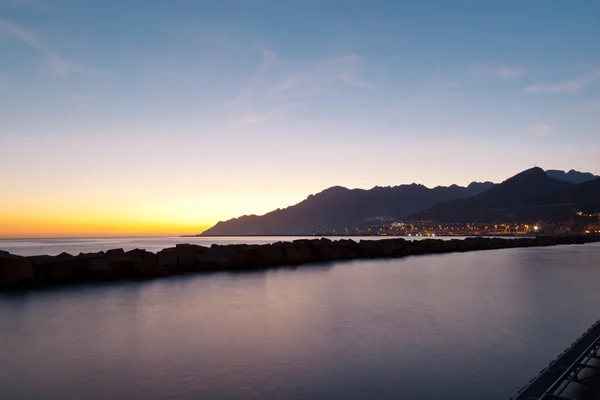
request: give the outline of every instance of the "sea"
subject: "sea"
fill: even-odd
[[[172,277],[150,281],[97,284],[0,294],[0,399],[153,399],[157,400],[240,399],[505,399],[510,398],[599,318],[600,243],[578,245],[494,250],[388,259],[346,261],[250,272],[224,272]],[[154,251],[180,243],[263,243],[294,238],[124,238],[116,239],[64,239],[0,240],[0,249],[23,255],[90,252],[115,248],[144,248]]]

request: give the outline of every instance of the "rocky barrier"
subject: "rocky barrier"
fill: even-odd
[[[510,239],[477,237],[451,240],[429,239],[411,241],[400,238],[377,240],[361,240],[357,242],[350,239],[333,240],[325,239],[305,239],[261,245],[214,245],[207,247],[190,244],[182,244],[154,253],[140,249],[131,250],[115,249],[104,252],[73,255],[65,253],[55,256],[44,255],[25,257],[13,255],[0,250],[0,290],[28,289],[86,282],[151,279],[178,274],[217,271],[252,270],[342,260],[401,257],[416,255],[525,247],[579,244],[600,241],[600,236],[583,235],[576,236],[524,238]]]

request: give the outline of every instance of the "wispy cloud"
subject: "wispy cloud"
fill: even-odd
[[[266,48],[261,49],[262,58],[255,73],[251,75],[240,91],[238,95],[230,104],[233,109],[231,113],[232,115],[230,122],[234,125],[249,125],[259,123],[269,119],[275,115],[275,111],[271,109],[263,109],[262,105],[263,101],[264,90],[269,72],[282,62],[273,51]]]
[[[274,52],[266,48],[261,50],[262,58],[257,70],[248,80],[241,90],[237,97],[232,103],[235,106],[242,106],[252,99],[260,90],[265,83],[268,72],[281,62]]]
[[[231,121],[235,124],[255,124],[276,118],[290,115],[293,109],[306,105],[323,88],[339,85],[363,89],[369,89],[372,85],[362,77],[363,59],[357,55],[348,55],[336,57],[300,67],[296,64],[282,60],[270,49],[263,47],[261,51],[262,58],[255,73],[248,80],[232,103],[234,109]]]
[[[534,124],[530,127],[530,132],[534,135],[539,137],[543,137],[547,136],[551,132],[553,128],[550,124],[543,122],[539,122]]]
[[[600,79],[600,68],[597,68],[570,79],[551,83],[541,83],[525,87],[523,91],[530,94],[541,93],[552,93],[571,92],[578,91],[586,87]]]
[[[301,88],[313,87],[325,83],[330,83],[337,80],[351,86],[362,88],[371,88],[372,85],[361,77],[363,66],[363,61],[361,57],[357,55],[346,55],[323,61],[291,74],[283,81],[273,86],[270,91],[270,94],[277,94],[288,93]]]
[[[522,77],[528,73],[528,69],[523,67],[516,66],[503,64],[491,63],[485,63],[481,64],[478,64],[472,67],[471,72],[475,75],[485,76],[505,80],[514,80],[518,79]]]
[[[49,70],[54,74],[61,76],[67,76],[77,72],[86,72],[92,70],[87,67],[71,61],[59,54],[49,49],[44,43],[41,37],[34,31],[21,26],[8,19],[0,17],[0,34],[5,34],[17,41],[30,47],[35,50],[43,57],[44,63]]]

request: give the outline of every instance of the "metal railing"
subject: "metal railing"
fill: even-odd
[[[563,373],[546,391],[538,400],[575,400],[570,397],[563,396],[563,394],[570,385],[574,383],[581,385],[591,390],[595,390],[600,391],[600,386],[589,381],[600,378],[600,362],[595,365],[591,363],[595,360],[600,361],[600,357],[598,353],[600,349],[600,335],[588,347]],[[584,376],[580,374],[585,371],[590,373]]]
[[[591,390],[596,390],[600,395],[600,385],[590,382],[595,378],[600,379],[600,357],[598,353],[600,350],[600,320],[598,320],[584,333],[545,368],[542,369],[538,375],[534,377],[523,387],[518,391],[516,396],[510,398],[509,400],[577,400],[572,398],[562,395],[570,385],[574,383],[584,386]],[[553,383],[545,388],[540,388],[541,390],[532,389],[544,375],[551,374],[559,370],[563,371]],[[585,342],[589,343],[591,342],[584,351],[576,349]],[[583,376],[579,374],[584,371],[588,372],[591,371],[597,372]],[[570,357],[569,354],[577,351],[577,358]],[[561,365],[564,361],[564,357],[571,358],[568,362]],[[591,364],[595,359],[599,363],[596,365]]]

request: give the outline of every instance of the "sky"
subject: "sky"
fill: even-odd
[[[199,233],[219,221],[246,214],[260,214],[296,203],[328,187],[338,185],[354,188],[420,183],[430,187],[490,180],[496,183],[535,165],[548,169],[572,169],[600,173],[600,1],[529,1],[229,0],[0,0],[0,237],[171,235]]]

